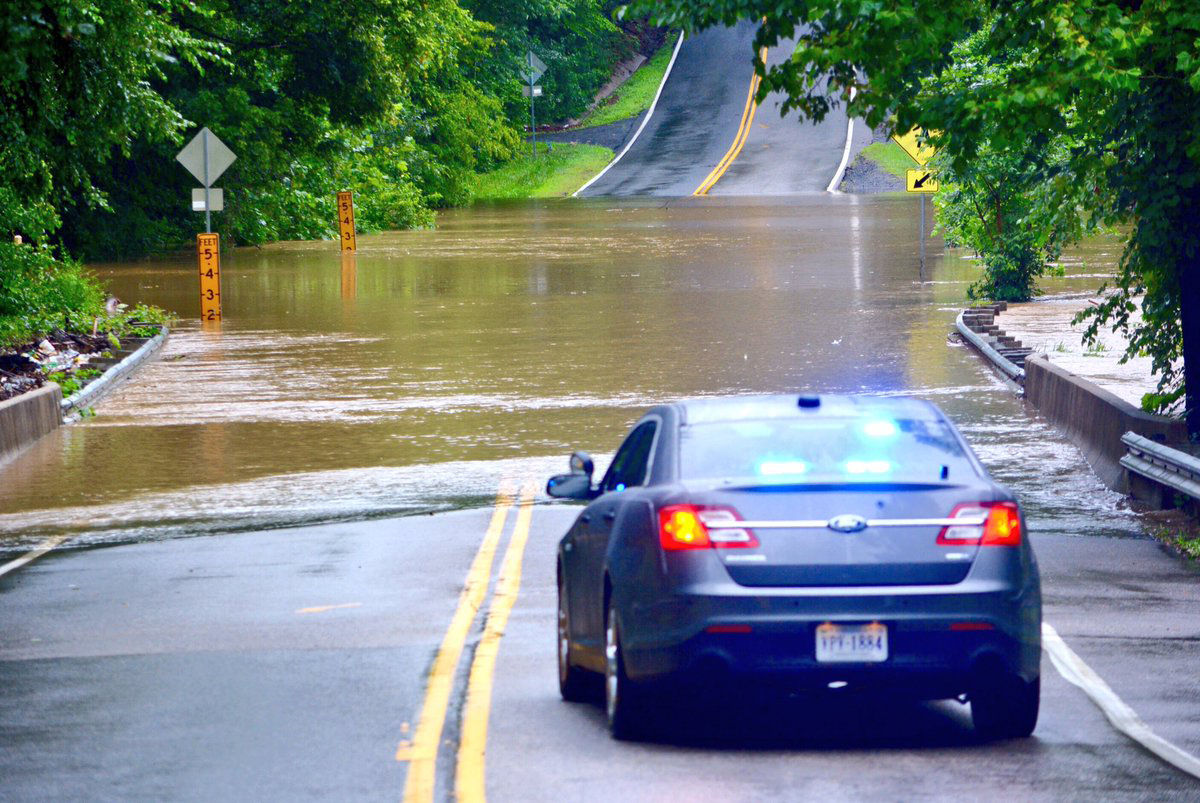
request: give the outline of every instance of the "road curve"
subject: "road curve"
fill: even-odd
[[[709,29],[684,41],[653,113],[644,130],[625,155],[605,175],[581,192],[581,196],[690,196],[721,161],[738,135],[753,72],[753,40],[757,25],[751,21],[731,27]],[[824,190],[838,168],[846,138],[847,120],[843,110],[835,110],[820,124],[801,123],[795,112],[780,118],[781,93],[773,93],[759,106],[742,150],[708,194],[741,196],[794,194]],[[789,57],[794,43],[786,42],[767,52],[769,65]],[[865,126],[857,125],[856,146],[870,140]]]

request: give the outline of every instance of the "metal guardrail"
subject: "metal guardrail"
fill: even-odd
[[[1127,470],[1196,499],[1200,499],[1200,459],[1132,432],[1127,432],[1122,437],[1122,442],[1127,448],[1127,454],[1118,461]]]
[[[74,411],[83,409],[88,407],[155,353],[164,343],[169,333],[168,326],[157,324],[145,324],[145,326],[159,326],[159,333],[148,340],[132,353],[108,369],[101,375],[62,401],[62,412],[65,417]]]
[[[960,334],[1006,375],[1019,382],[1024,383],[1025,375],[1024,369],[1020,367],[999,353],[982,337],[964,322],[965,310],[957,315],[956,326]]]

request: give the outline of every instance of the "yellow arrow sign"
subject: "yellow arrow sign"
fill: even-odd
[[[935,172],[928,169],[922,168],[920,169],[908,169],[906,172],[906,189],[909,192],[922,193],[935,193],[938,189],[938,183]]]
[[[921,144],[920,139],[926,135],[923,129],[915,128],[906,134],[902,135],[893,134],[892,139],[921,166],[926,165],[936,153],[936,149],[928,144]]]

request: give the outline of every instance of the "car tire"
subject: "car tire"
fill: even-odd
[[[1040,703],[1040,677],[1028,682],[1014,675],[1003,674],[984,679],[970,696],[973,724],[978,735],[987,740],[1028,737],[1032,734],[1038,719]]]
[[[605,621],[605,662],[606,666],[604,689],[605,708],[610,732],[613,738],[620,740],[635,739],[642,734],[645,723],[645,714],[642,697],[639,690],[626,674],[624,657],[621,645],[619,625],[614,607],[610,602]]]
[[[587,702],[594,697],[595,677],[572,662],[569,636],[570,624],[564,585],[560,575],[558,586],[557,656],[559,688],[562,699],[569,702]]]

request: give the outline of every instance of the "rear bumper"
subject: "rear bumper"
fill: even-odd
[[[739,589],[734,593],[680,593],[641,606],[632,605],[621,623],[627,672],[637,681],[653,681],[679,675],[704,682],[744,678],[795,689],[824,688],[838,680],[853,688],[881,687],[930,699],[954,696],[967,691],[975,671],[987,662],[999,662],[1003,669],[1030,681],[1038,676],[1040,663],[1040,598],[1034,586],[1022,594],[991,584],[965,582],[951,586],[872,589],[852,595],[843,590],[804,589],[804,593],[745,593],[762,589]],[[883,623],[888,629],[888,658],[878,663],[824,663],[816,659],[816,628],[824,622],[847,624]],[[743,632],[710,632],[713,627]]]

